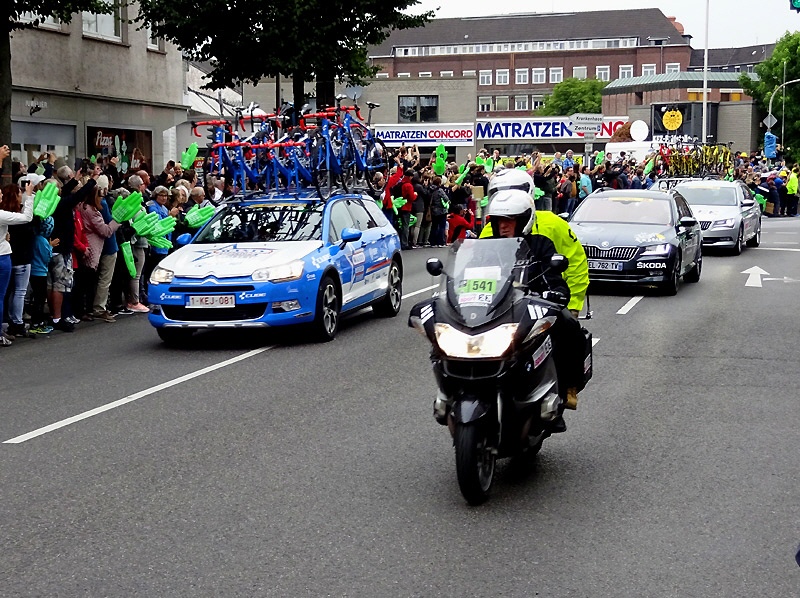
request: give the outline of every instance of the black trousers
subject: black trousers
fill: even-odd
[[[580,323],[566,308],[561,311],[559,318],[551,329],[551,337],[553,344],[553,356],[558,374],[559,382],[559,389],[562,396],[566,394],[566,390],[573,387],[580,391],[585,387],[584,364],[586,349],[586,340]]]

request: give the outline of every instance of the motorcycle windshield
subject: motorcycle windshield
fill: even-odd
[[[527,262],[529,252],[528,245],[520,238],[490,238],[488,239],[467,239],[454,243],[451,247],[444,270],[445,276],[443,293],[455,313],[459,315],[464,324],[470,327],[477,327],[489,321],[503,304],[515,282],[523,282],[524,266]]]

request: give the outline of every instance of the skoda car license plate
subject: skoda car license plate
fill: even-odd
[[[615,261],[606,261],[588,260],[588,268],[598,270],[612,270],[621,271],[623,268],[623,263]]]
[[[230,308],[235,307],[235,295],[192,295],[187,298],[186,307],[189,308]]]

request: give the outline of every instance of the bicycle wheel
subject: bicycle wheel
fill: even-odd
[[[311,148],[312,181],[321,198],[328,199],[332,195],[334,186],[333,174],[330,169],[329,162],[328,148],[326,140],[321,133],[316,133],[313,138]]]
[[[375,173],[385,170],[387,166],[387,158],[388,154],[387,149],[383,141],[377,138],[370,137],[366,141],[364,156],[367,167],[366,178],[367,185],[373,190],[379,190],[374,181],[374,177]]]

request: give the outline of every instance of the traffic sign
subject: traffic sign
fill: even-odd
[[[576,133],[596,133],[599,129],[603,122],[604,114],[597,114],[577,113],[570,116],[572,123],[571,130]]]
[[[584,141],[588,142],[595,141],[596,139],[597,134],[596,130],[591,132],[585,132],[583,136],[584,140]]]
[[[764,125],[768,128],[772,127],[778,122],[776,118],[772,114],[768,114],[768,116],[762,121]]]

